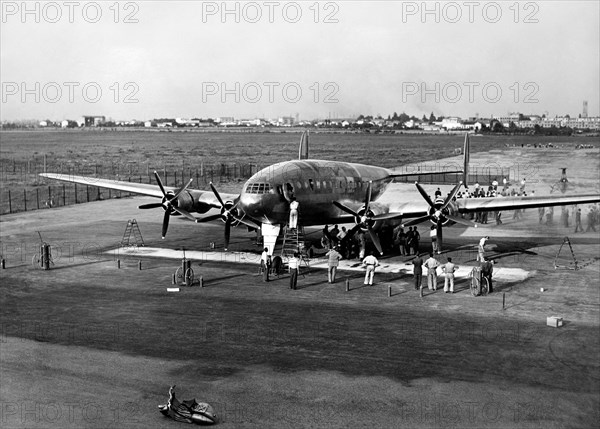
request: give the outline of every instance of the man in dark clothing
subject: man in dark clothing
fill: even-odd
[[[494,262],[493,260],[485,259],[485,261],[481,264],[481,268],[482,278],[486,278],[488,279],[489,287],[488,293],[493,293],[492,278],[493,268]],[[481,290],[478,292],[481,293]]]
[[[420,238],[420,234],[417,230],[417,228],[415,225],[413,232],[413,246],[415,254],[418,255],[420,247],[419,246]]]
[[[418,255],[413,259],[412,263],[414,267],[413,273],[415,282],[415,290],[419,290],[421,288],[422,284],[422,270],[423,260],[420,255],[416,254]]]
[[[412,253],[411,250],[413,248],[414,234],[412,227],[409,227],[409,228],[406,234],[406,239],[407,255],[409,255]]]

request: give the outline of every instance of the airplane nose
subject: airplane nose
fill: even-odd
[[[260,195],[242,194],[238,206],[242,210],[249,216],[254,217],[259,217],[264,214],[264,210],[261,197]]]

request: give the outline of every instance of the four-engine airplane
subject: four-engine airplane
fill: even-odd
[[[289,217],[289,204],[293,196],[300,203],[300,224],[304,226],[355,222],[351,235],[361,229],[368,232],[377,250],[382,251],[376,232],[386,223],[394,225],[414,225],[428,220],[436,226],[439,244],[442,239],[442,228],[456,223],[472,226],[477,225],[460,217],[461,214],[488,211],[496,211],[600,202],[600,194],[566,195],[551,197],[538,196],[460,199],[455,198],[462,184],[467,183],[469,154],[469,135],[465,136],[463,169],[455,171],[404,173],[397,173],[387,168],[341,161],[313,160],[308,158],[308,135],[306,131],[301,138],[299,159],[274,164],[259,171],[246,181],[239,195],[219,193],[211,182],[211,191],[189,189],[192,180],[180,188],[164,187],[159,176],[155,171],[158,186],[88,177],[50,173],[40,174],[47,178],[161,198],[162,202],[140,205],[140,209],[161,208],[165,211],[163,220],[162,233],[163,239],[167,231],[171,215],[181,215],[196,222],[205,222],[221,218],[225,223],[225,250],[228,246],[231,226],[243,225],[261,230],[265,245],[272,254],[282,225],[286,225]],[[438,198],[432,201],[420,184],[415,184],[422,197],[422,201],[397,201],[385,204],[376,201],[396,177],[450,174],[463,174],[463,182],[459,182],[445,198]],[[192,217],[191,212],[203,214],[214,208],[219,209],[221,213],[201,218]]]

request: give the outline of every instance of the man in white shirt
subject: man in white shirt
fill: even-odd
[[[428,272],[427,276],[428,282],[428,290],[437,290],[437,267],[439,266],[439,262],[433,257],[433,253],[430,253],[428,258],[424,264],[426,268],[427,266]]]
[[[485,251],[484,247],[486,242],[489,238],[489,236],[482,237],[479,242],[478,251],[477,262],[484,262],[485,258]]]
[[[298,215],[299,203],[297,202],[295,197],[291,197],[290,207],[289,226],[290,229],[296,229],[297,227]]]
[[[297,286],[297,281],[299,269],[299,254],[296,252],[294,252],[293,256],[289,259],[288,264],[290,275],[290,287],[292,290],[296,290]]]
[[[452,294],[454,291],[454,272],[459,268],[452,262],[452,258],[448,257],[448,262],[442,266],[442,268],[445,274],[444,291],[446,294],[449,290]]]
[[[266,246],[261,254],[261,258],[260,263],[263,276],[263,281],[268,282],[269,280],[269,273],[271,262],[271,257],[268,252],[268,248]]]
[[[378,259],[373,256],[372,250],[367,257],[365,257],[362,263],[366,268],[366,272],[364,281],[364,285],[368,285],[372,286],[373,282],[375,267],[379,265]]]

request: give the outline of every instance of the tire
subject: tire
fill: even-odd
[[[187,269],[185,273],[184,284],[187,286],[192,286],[194,281],[194,273],[192,269],[190,268],[188,269]]]
[[[486,277],[482,277],[481,282],[481,295],[484,296],[488,294],[489,290],[489,279]]]
[[[472,295],[474,296],[478,296],[479,294],[478,290],[479,288],[479,282],[478,280],[474,275],[471,280],[471,284],[470,289]]]

